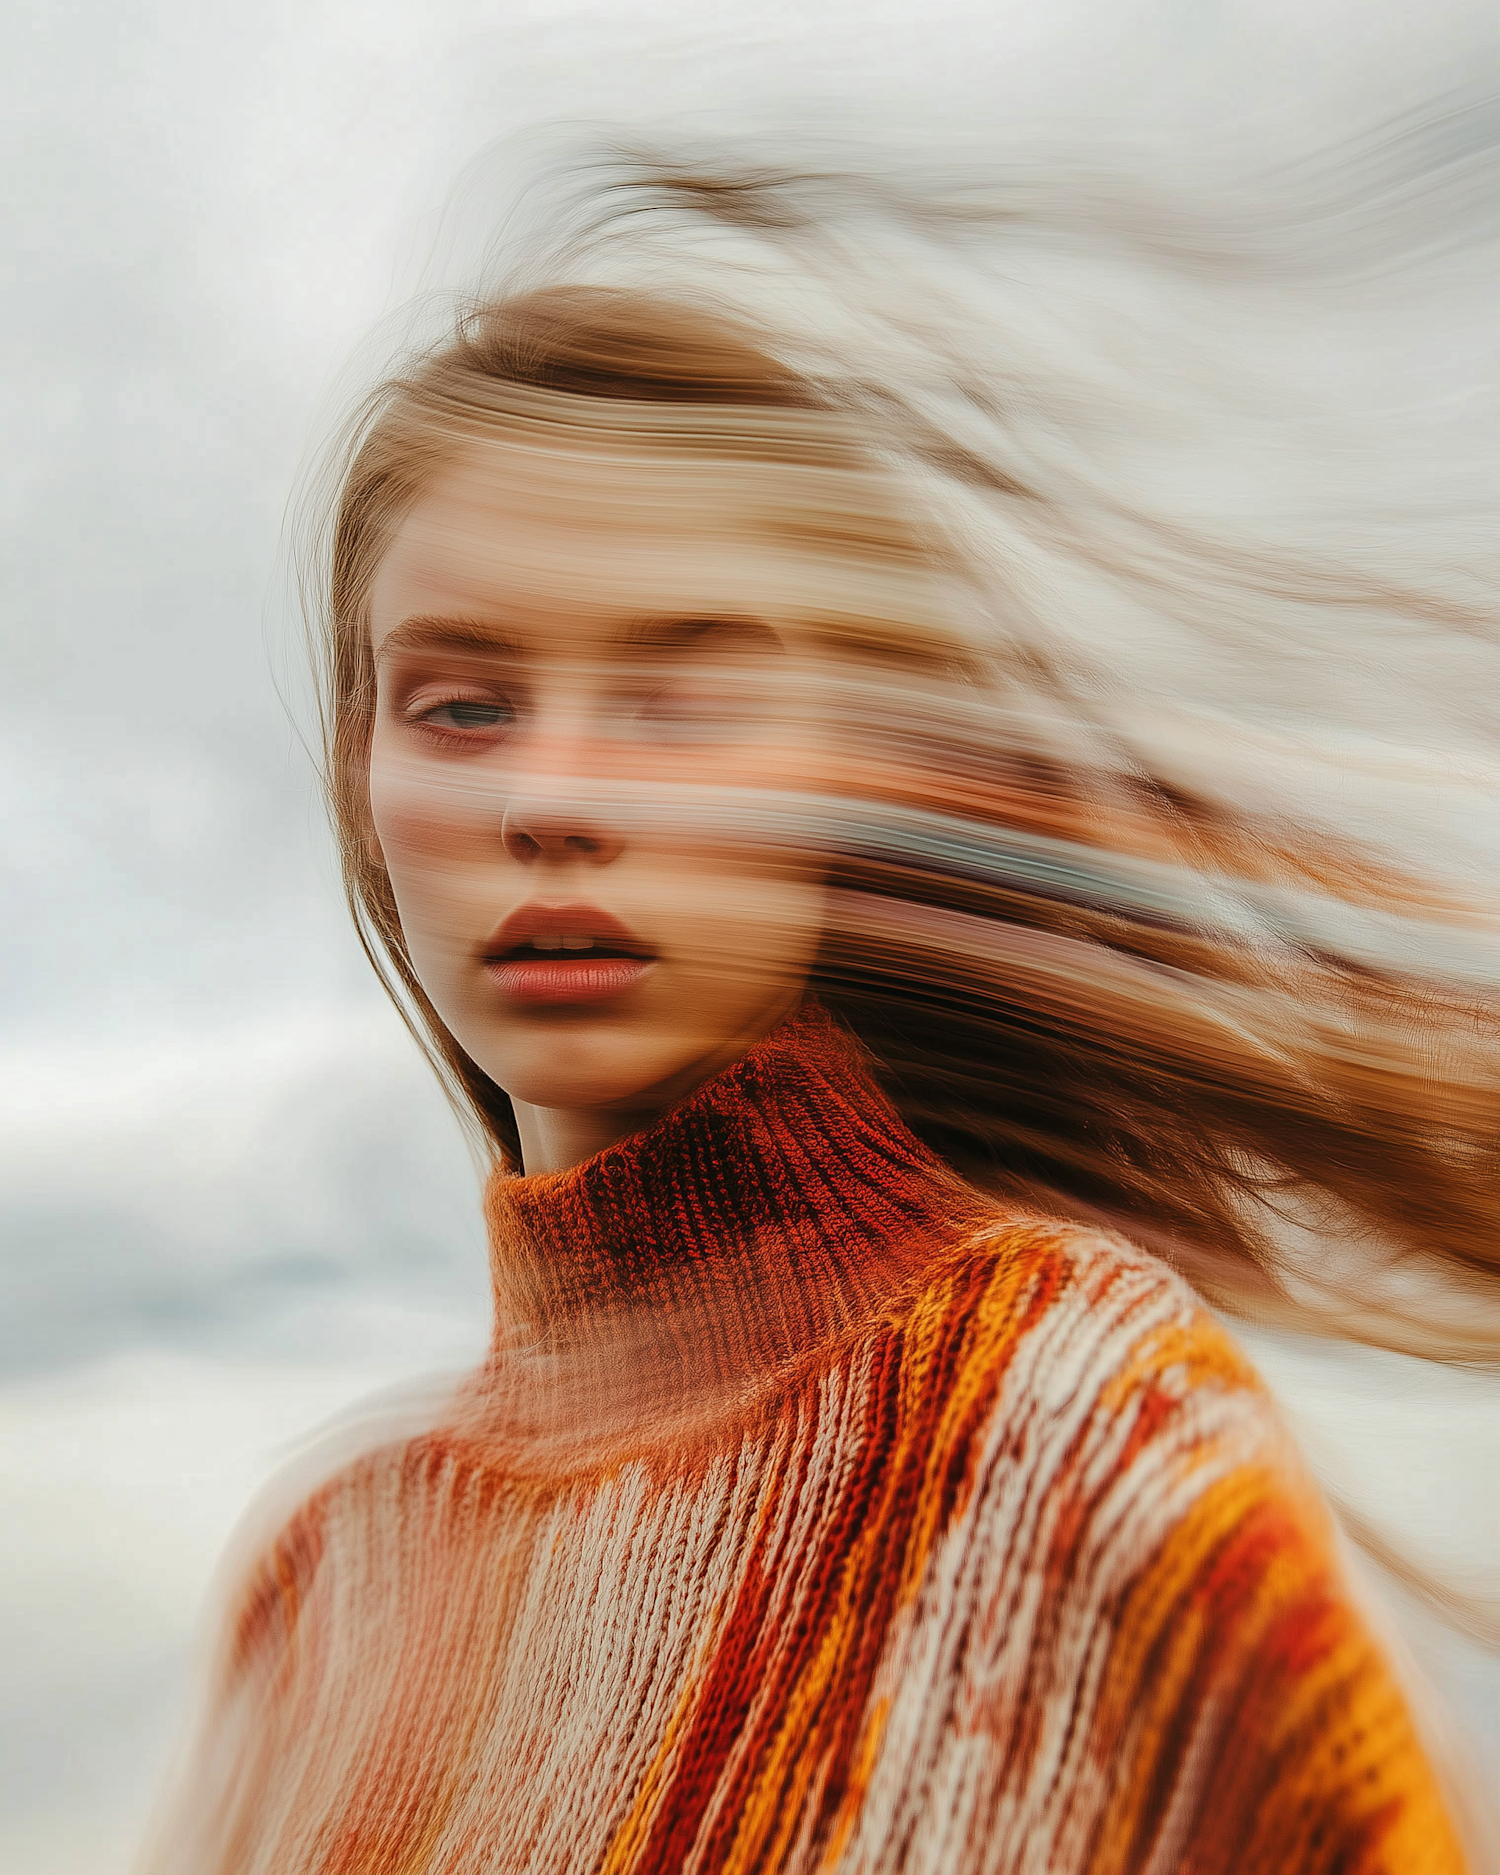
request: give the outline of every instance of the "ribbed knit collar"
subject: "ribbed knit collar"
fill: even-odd
[[[875,1081],[867,1051],[821,1007],[809,1001],[741,1058],[650,1127],[566,1172],[529,1177],[495,1175],[486,1193],[500,1342],[528,1341],[563,1351],[614,1338],[622,1321],[632,1322],[631,1358],[667,1356],[683,1376],[730,1383],[792,1360],[867,1316],[975,1222],[983,1202],[909,1132]]]

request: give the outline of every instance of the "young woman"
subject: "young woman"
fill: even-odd
[[[1267,1206],[1304,1196],[1462,1274],[1490,1256],[1492,1144],[1470,1001],[1430,993],[1416,1032],[1397,976],[1288,935],[1265,908],[1319,891],[1357,913],[1415,891],[1325,847],[1260,837],[1070,734],[1044,672],[1003,651],[973,530],[953,524],[939,485],[997,510],[1043,499],[860,372],[820,371],[720,298],[562,281],[485,300],[367,404],[339,490],[327,605],[331,788],[354,909],[370,949],[486,1143],[496,1323],[491,1355],[431,1427],[344,1464],[265,1546],[236,1596],[201,1741],[146,1866],[196,1875],[869,1870],[1447,1875],[1463,1858],[1411,1714],[1345,1583],[1334,1533],[1244,1359],[1169,1259],[1217,1298],[1278,1308]],[[1424,1064],[1441,1031],[1445,1079]]]

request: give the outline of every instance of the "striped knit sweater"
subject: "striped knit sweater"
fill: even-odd
[[[892,1871],[1008,1875],[1295,1875],[1458,1871],[1462,1860],[1400,1694],[1342,1588],[1330,1532],[1244,1359],[1171,1272],[1124,1242],[1076,1227],[1005,1216],[958,1181],[901,1126],[850,1038],[806,1009],[654,1127],[565,1174],[493,1181],[488,1194],[499,1324],[491,1357],[438,1426],[349,1463],[297,1512],[244,1583],[216,1671],[212,1716],[150,1869],[196,1875],[676,1875],[676,1871]]]

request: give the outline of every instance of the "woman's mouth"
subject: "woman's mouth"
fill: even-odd
[[[605,1001],[632,990],[654,967],[656,956],[620,922],[594,907],[527,905],[507,919],[485,949],[484,967],[491,980],[508,999],[535,1004],[572,1004]]]

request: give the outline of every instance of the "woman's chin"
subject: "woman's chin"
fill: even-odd
[[[480,1060],[487,1073],[513,1100],[538,1109],[581,1111],[591,1109],[622,1115],[649,1115],[677,1102],[733,1062],[765,1029],[758,1023],[747,1031],[693,1030],[676,1034],[632,1034],[581,1025],[536,1037],[533,1045],[496,1050],[490,1061]]]

